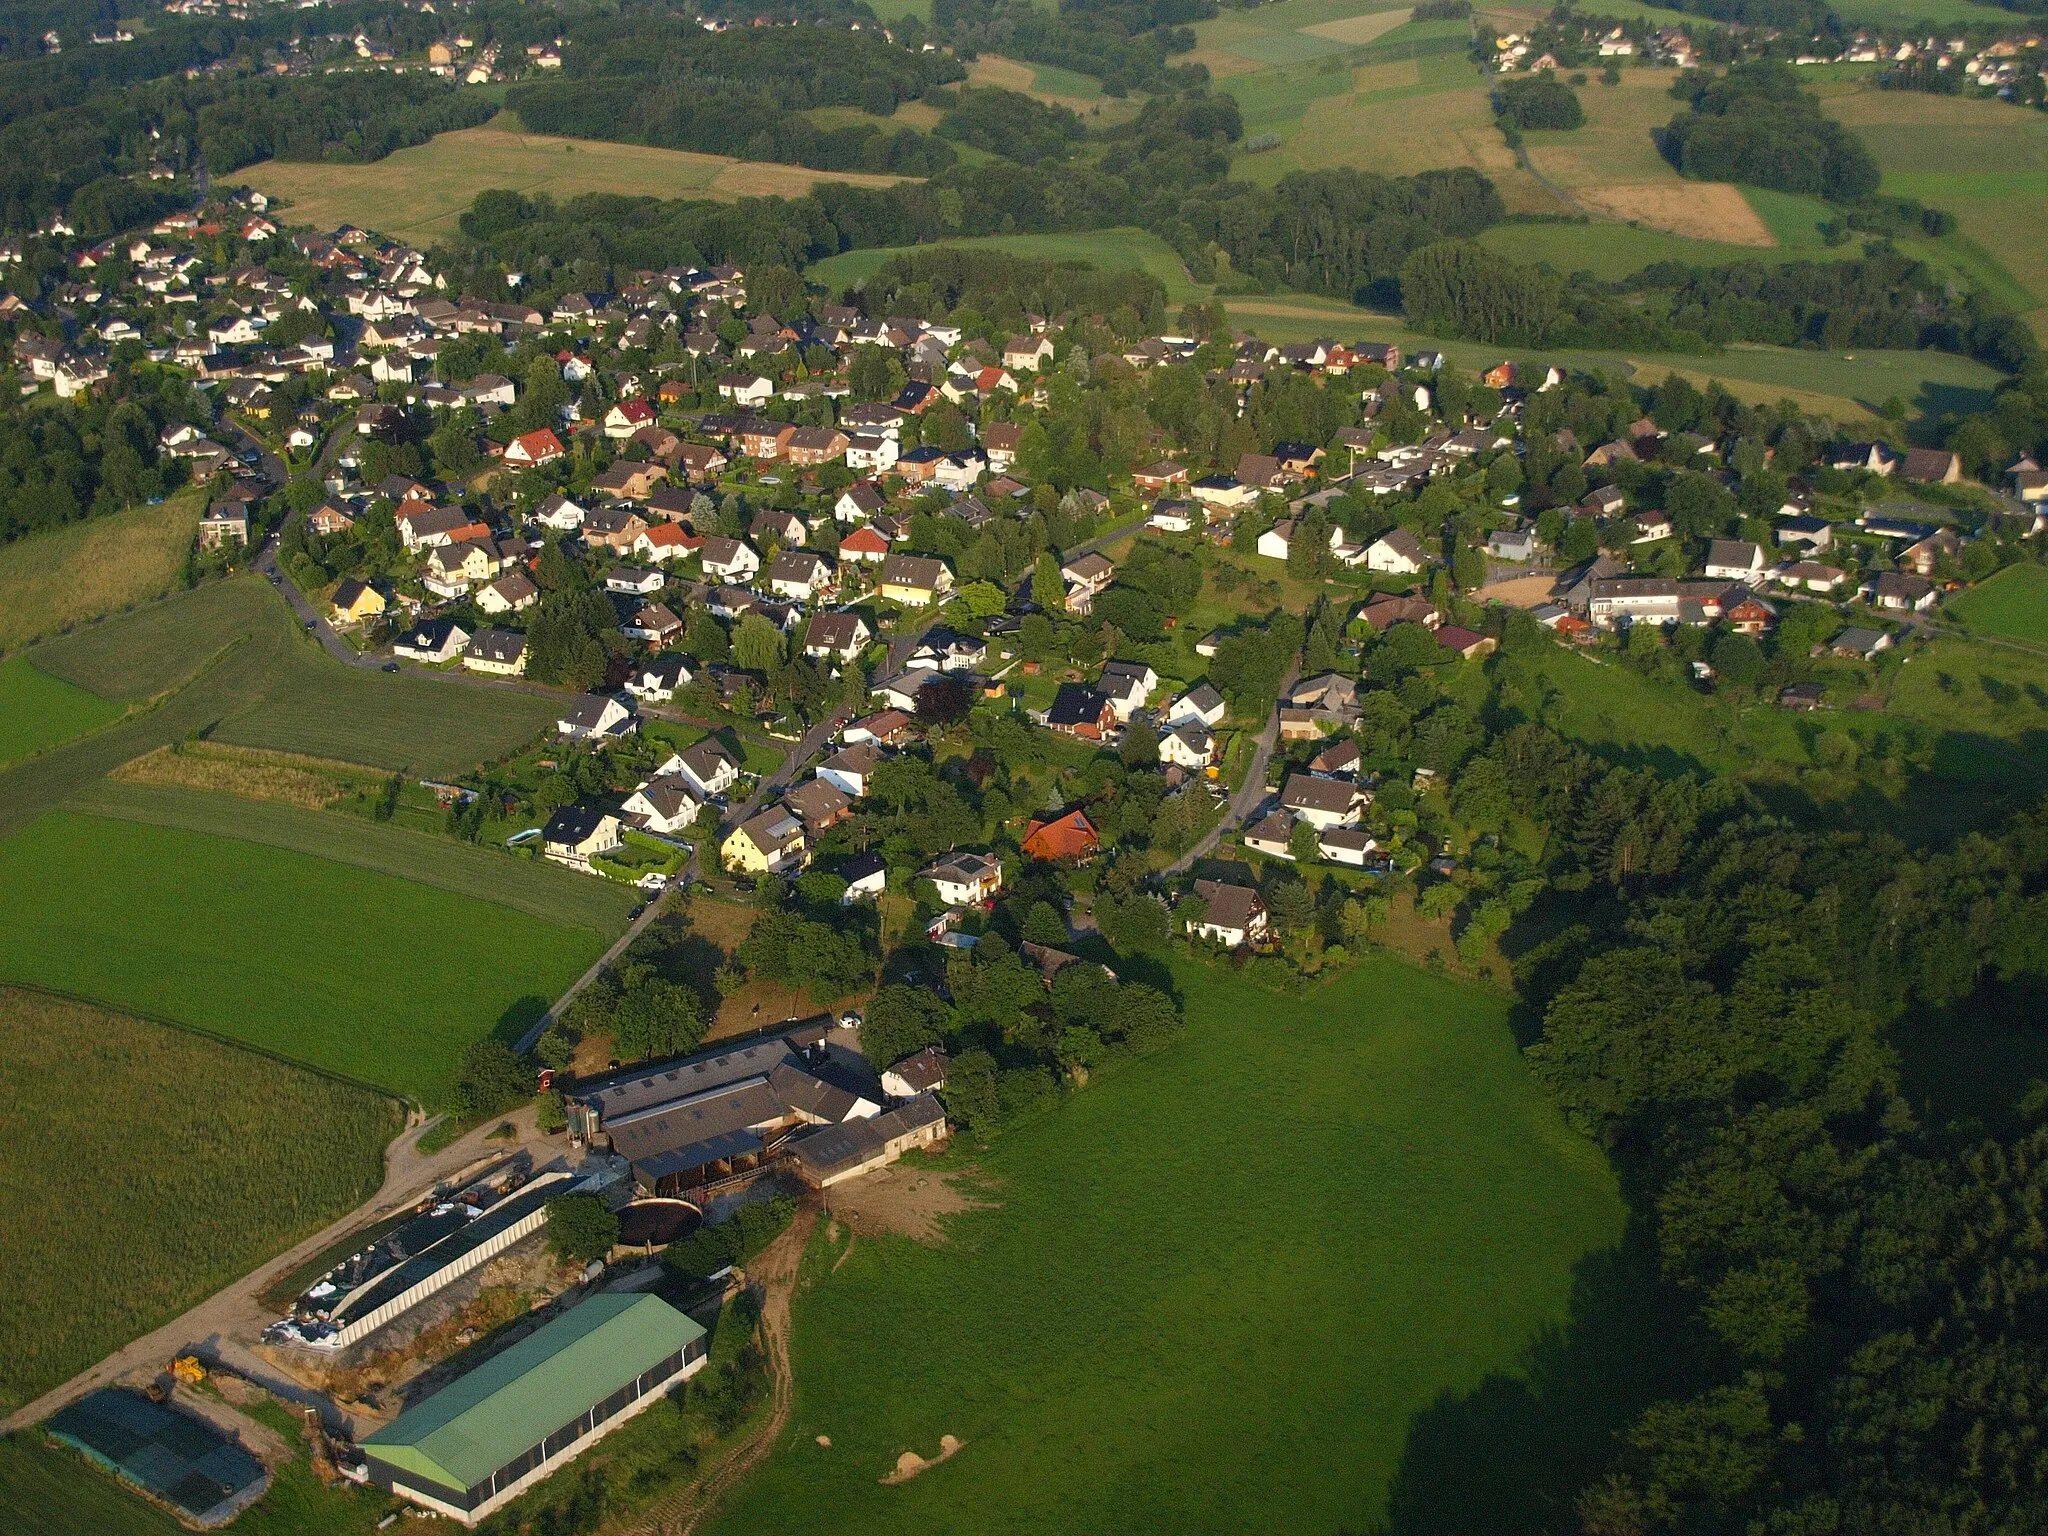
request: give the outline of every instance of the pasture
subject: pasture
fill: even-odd
[[[1082,233],[994,236],[939,242],[950,247],[994,250],[1030,259],[1056,262],[1083,261],[1103,270],[1142,270],[1160,279],[1165,286],[1169,305],[1207,298],[1210,289],[1192,283],[1177,253],[1157,235],[1131,227]],[[893,257],[921,247],[855,249],[808,266],[805,276],[835,293],[863,282]]]
[[[102,698],[39,669],[24,655],[0,663],[0,766],[10,763],[83,734],[122,716],[125,706]]]
[[[176,827],[61,810],[47,813],[0,843],[0,976],[162,1016],[436,1106],[451,1101],[457,1060],[464,1046],[488,1033],[512,1040],[603,950],[607,939],[594,929],[542,918],[476,895],[268,843]],[[236,820],[256,810],[318,817],[284,807],[228,801]],[[333,817],[352,840],[361,830]]]
[[[1064,107],[1083,117],[1091,128],[1109,127],[1136,117],[1142,105],[1136,97],[1114,98],[1104,96],[1100,79],[1056,66],[1010,59],[998,54],[982,53],[968,66],[968,85],[999,88],[1024,94],[1049,105]]]
[[[1614,1255],[1624,1219],[1613,1178],[1594,1147],[1567,1131],[1523,1069],[1501,999],[1375,954],[1339,980],[1299,998],[1262,992],[1226,969],[1174,962],[1171,979],[1188,1004],[1183,1041],[1105,1074],[1066,1103],[973,1152],[970,1184],[998,1207],[950,1217],[943,1247],[864,1233],[850,1246],[821,1226],[794,1307],[795,1412],[776,1452],[708,1529],[729,1533],[814,1524],[843,1532],[1240,1532],[1248,1509],[1269,1530],[1536,1530],[1558,1521],[1576,1481],[1610,1451],[1610,1435],[1670,1358],[1650,1343]],[[965,1442],[958,1456],[894,1488],[877,1482],[905,1449],[931,1455],[943,1433]],[[833,1191],[834,1208],[859,1209],[860,1184]],[[895,1177],[924,1171],[912,1156]]]
[[[1913,254],[1953,267],[2031,321],[2038,335],[2048,323],[2048,118],[2005,103],[1904,91],[1884,92],[1863,85],[1822,91],[1826,113],[1858,132],[1881,167],[1883,192],[1917,198],[1956,215],[1960,239],[1898,242]]]
[[[192,544],[203,508],[203,492],[189,490],[154,506],[140,505],[103,517],[89,519],[0,545],[0,655],[83,622],[162,595],[174,585]]]
[[[1946,602],[1943,612],[1975,633],[2048,647],[2048,568],[2032,563],[2020,563],[1999,572],[1986,581]]]
[[[15,988],[0,988],[0,1135],[10,1150],[0,1162],[0,1349],[10,1366],[0,1384],[0,1414],[8,1413],[196,1303],[250,1268],[352,1209],[379,1188],[383,1147],[402,1127],[394,1101],[228,1045],[127,1014]]]
[[[350,221],[399,239],[429,245],[454,233],[457,219],[483,190],[506,189],[564,199],[592,192],[665,198],[704,197],[728,201],[761,196],[799,196],[824,180],[871,187],[892,185],[899,176],[834,172],[659,148],[527,133],[514,115],[506,112],[482,127],[448,132],[371,164],[263,161],[235,173],[235,180],[289,201],[292,220],[325,228]]]

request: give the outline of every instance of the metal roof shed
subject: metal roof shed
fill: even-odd
[[[707,1352],[705,1329],[655,1296],[604,1294],[589,1299],[401,1414],[392,1424],[362,1441],[373,1483],[472,1525],[661,1396],[663,1386],[700,1369]]]

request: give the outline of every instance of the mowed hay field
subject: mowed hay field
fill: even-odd
[[[564,199],[590,192],[671,198],[696,196],[728,200],[775,195],[797,197],[824,180],[884,187],[904,178],[851,172],[831,172],[666,149],[529,133],[507,112],[481,127],[450,132],[367,165],[265,161],[236,173],[235,179],[290,202],[290,220],[326,229],[350,221],[399,239],[428,244],[453,232],[455,222],[481,191],[503,189]]]
[[[203,492],[187,491],[154,506],[141,505],[0,545],[0,655],[82,622],[162,595],[174,584],[191,547],[203,509]]]
[[[464,1046],[487,1034],[514,1039],[601,953],[607,940],[593,929],[548,921],[479,897],[268,844],[134,821],[56,810],[0,843],[0,977],[153,1013],[438,1106],[451,1102],[457,1060]]]
[[[43,672],[21,655],[0,663],[0,767],[77,736],[120,717],[126,708]]]
[[[795,1413],[773,1456],[707,1529],[726,1534],[815,1526],[841,1533],[1084,1533],[1368,1530],[1533,1531],[1568,1522],[1573,1487],[1611,1453],[1611,1435],[1666,1359],[1611,1279],[1624,1215],[1612,1176],[1594,1147],[1569,1132],[1523,1069],[1501,999],[1375,955],[1337,982],[1298,998],[1256,990],[1226,969],[1173,963],[1189,1022],[1179,1044],[1104,1075],[1065,1104],[973,1153],[972,1188],[998,1207],[951,1217],[943,1247],[864,1233],[851,1244],[822,1224],[794,1304]],[[943,1433],[965,1442],[959,1454],[898,1487],[878,1483],[904,1450],[932,1456]],[[861,1209],[861,1184],[833,1190],[834,1210]],[[894,1176],[925,1173],[914,1154]]]
[[[0,1163],[0,1358],[0,1414],[9,1413],[359,1204],[382,1183],[382,1147],[401,1129],[402,1115],[391,1099],[131,1015],[14,988],[0,988],[0,1131],[9,1153]]]
[[[1042,261],[1088,263],[1104,270],[1142,270],[1160,279],[1172,305],[1206,297],[1210,290],[1191,281],[1178,254],[1158,236],[1132,227],[1067,234],[1039,234],[994,236],[939,242],[948,247],[994,250]],[[861,284],[895,256],[931,247],[864,248],[830,257],[807,268],[805,276],[834,292]]]
[[[1945,604],[1944,612],[1974,633],[2048,647],[2048,569],[2031,562],[2009,567]]]
[[[1932,252],[1901,241],[1905,248],[1958,267],[1971,281],[2028,318],[2038,335],[2048,335],[2048,117],[2002,102],[1845,86],[1821,92],[1826,113],[1858,132],[1881,168],[1883,192],[1912,197],[1955,214],[1961,238],[1939,242]]]

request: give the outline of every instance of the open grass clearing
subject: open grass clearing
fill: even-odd
[[[0,1414],[9,1413],[211,1294],[232,1279],[355,1207],[383,1181],[383,1147],[401,1128],[402,1116],[392,1099],[162,1024],[63,998],[0,987],[0,1131],[10,1151],[0,1162],[0,1349],[10,1366],[0,1382]]]
[[[154,506],[140,505],[108,516],[89,519],[0,545],[0,655],[83,622],[162,595],[175,584],[193,542],[203,507],[203,493],[189,490]]]
[[[2048,647],[2048,568],[2030,562],[2011,566],[1944,604],[1944,613],[1977,634],[1993,636]]]
[[[1478,235],[1478,243],[1501,254],[1531,263],[1546,263],[1565,274],[1587,271],[1604,280],[1618,280],[1661,260],[1712,266],[1742,260],[1757,260],[1770,264],[1801,258],[1806,254],[1775,246],[1759,248],[1690,238],[1659,229],[1604,222],[1497,224]]]
[[[122,716],[126,708],[40,670],[24,655],[0,663],[0,765],[13,762],[86,733]]]
[[[1919,24],[1987,26],[2005,30],[2013,26],[2012,13],[1994,5],[1977,3],[1973,0],[1851,0],[1840,13],[1845,24],[1851,27],[1872,26],[1908,30]]]
[[[118,767],[108,777],[115,782],[164,785],[278,802],[319,811],[345,798],[369,794],[381,789],[388,776],[377,770],[335,760],[201,741],[161,746]]]
[[[1521,1067],[1500,998],[1375,955],[1337,982],[1298,998],[1262,992],[1228,971],[1174,963],[1172,977],[1188,1006],[1184,1041],[1104,1076],[1057,1111],[1008,1131],[974,1158],[973,1192],[997,1206],[949,1217],[942,1247],[865,1233],[848,1251],[827,1232],[809,1254],[793,1317],[794,1417],[777,1453],[709,1529],[733,1533],[795,1523],[862,1531],[1240,1532],[1251,1509],[1261,1530],[1371,1529],[1391,1515],[1403,1529],[1539,1530],[1550,1518],[1661,1365],[1612,1288],[1595,1304],[1624,1216],[1611,1175],[1591,1145],[1568,1133]],[[944,1465],[894,1488],[876,1482],[906,1449],[929,1455],[947,1432],[967,1447]],[[833,1192],[833,1207],[860,1209],[858,1183]]]
[[[235,173],[235,180],[289,201],[292,220],[324,228],[351,221],[400,239],[429,244],[454,234],[457,219],[483,190],[504,189],[565,199],[591,192],[666,198],[695,196],[726,200],[767,196],[796,197],[827,180],[877,188],[905,179],[891,175],[833,172],[698,153],[526,132],[514,114],[504,113],[484,126],[448,132],[370,164],[263,161]]]
[[[591,928],[543,920],[499,902],[262,842],[110,817],[55,810],[0,843],[0,977],[165,1017],[430,1104],[447,1103],[462,1047],[490,1033],[515,1039],[602,950],[607,940]],[[232,803],[238,812],[290,809]]]
[[[1156,235],[1133,227],[1069,234],[1006,235],[939,242],[948,247],[994,250],[1035,260],[1087,262],[1103,270],[1142,270],[1160,279],[1166,286],[1168,302],[1175,305],[1207,296],[1209,289],[1191,282],[1176,252]],[[894,257],[927,247],[868,248],[843,253],[808,267],[806,276],[834,291],[860,284]]]

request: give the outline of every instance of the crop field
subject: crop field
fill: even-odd
[[[24,655],[0,663],[0,766],[71,739],[118,718],[125,712],[123,705],[102,698],[39,669]]]
[[[111,817],[55,810],[0,843],[0,976],[162,1016],[431,1104],[447,1103],[462,1047],[489,1033],[514,1039],[602,950],[607,940],[592,928],[548,921],[496,901],[273,844]],[[317,816],[281,807],[229,801],[238,818],[259,811]],[[361,829],[332,817],[353,838]]]
[[[163,595],[175,583],[195,536],[203,505],[202,492],[181,493],[156,506],[141,505],[0,545],[0,655],[87,620]]]
[[[1963,268],[1966,275],[2029,318],[2039,334],[2048,323],[2048,117],[2000,102],[1845,87],[1823,94],[1825,111],[1859,133],[1882,169],[1884,192],[1914,197],[1957,216],[1961,241],[1901,242],[1903,249]]]
[[[2048,569],[2031,562],[2012,566],[1945,604],[1944,612],[1977,634],[1993,636],[2048,647]]]
[[[457,219],[483,190],[506,189],[564,199],[591,192],[667,198],[694,196],[727,200],[774,195],[798,196],[824,180],[883,187],[904,178],[851,172],[831,172],[659,148],[528,133],[509,112],[480,127],[449,132],[371,164],[264,161],[236,173],[235,180],[289,201],[292,220],[325,228],[350,221],[424,246],[453,233]]]
[[[1142,107],[1139,98],[1113,98],[1103,95],[1100,79],[1068,69],[1007,58],[997,54],[985,53],[978,56],[968,68],[969,85],[995,87],[1028,95],[1046,104],[1064,107],[1082,116],[1091,127],[1108,127],[1135,118]]]
[[[146,1019],[16,988],[0,988],[0,1133],[10,1151],[0,1162],[0,1351],[10,1366],[0,1384],[0,1414],[11,1412],[367,1199],[383,1180],[383,1147],[402,1127],[398,1106],[388,1098]]]
[[[1330,986],[1295,999],[1260,991],[1228,972],[1175,962],[1171,978],[1188,1002],[1187,1037],[1166,1051],[1106,1074],[1055,1112],[1008,1131],[975,1158],[975,1186],[1001,1207],[953,1217],[944,1247],[864,1233],[849,1249],[827,1232],[809,1254],[793,1320],[794,1415],[777,1451],[709,1529],[731,1533],[816,1525],[842,1532],[1238,1532],[1252,1508],[1262,1530],[1537,1530],[1550,1525],[1668,1356],[1650,1345],[1613,1251],[1624,1221],[1613,1179],[1594,1147],[1568,1132],[1523,1070],[1500,998],[1375,955]],[[942,1433],[965,1442],[958,1456],[897,1487],[878,1484],[903,1450],[932,1454]],[[833,1192],[834,1206],[858,1208],[856,1184]]]

